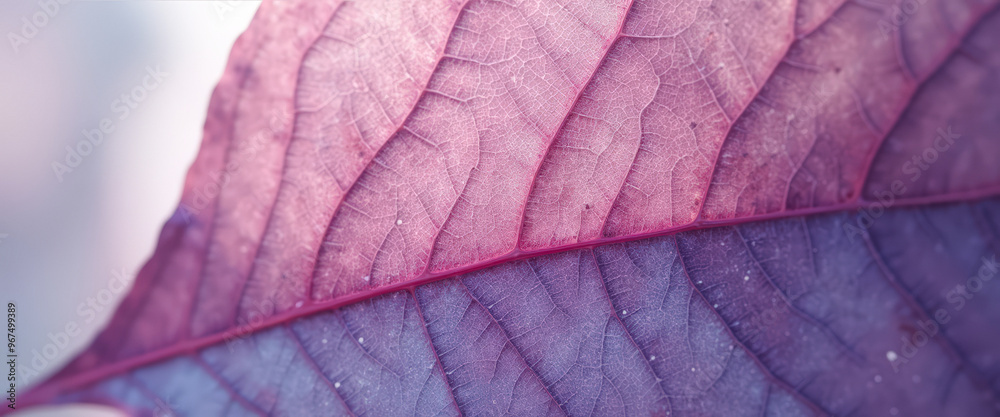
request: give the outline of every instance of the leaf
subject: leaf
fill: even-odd
[[[845,2],[834,1],[522,2],[384,0],[363,2],[267,2],[237,45],[210,107],[203,147],[188,176],[180,208],[164,228],[156,251],[106,329],[84,353],[21,400],[23,404],[82,401],[111,403],[136,412],[191,414],[560,415],[995,415],[1000,377],[996,272],[1000,169],[996,168],[1000,57],[991,46],[1000,33],[995,1]]]

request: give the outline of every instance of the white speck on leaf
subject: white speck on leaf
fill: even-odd
[[[891,362],[897,361],[898,357],[897,353],[891,350],[886,353],[886,355],[887,359]]]
[[[295,303],[295,308],[301,308],[303,305],[303,301],[299,301]]]
[[[359,343],[364,343],[364,339],[363,337],[359,337],[358,340]]]
[[[334,384],[334,388],[340,388],[341,384],[340,382],[335,382]]]

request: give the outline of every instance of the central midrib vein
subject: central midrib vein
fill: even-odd
[[[147,365],[183,355],[189,355],[229,339],[242,337],[307,316],[334,309],[397,291],[406,291],[425,284],[451,278],[498,265],[552,254],[672,235],[685,232],[738,225],[762,221],[854,211],[875,203],[857,198],[849,202],[827,206],[783,211],[722,220],[697,220],[687,225],[639,234],[604,238],[533,251],[523,251],[515,249],[500,257],[484,262],[444,271],[425,273],[415,278],[306,305],[300,308],[277,314],[256,325],[232,328],[211,335],[189,340],[67,377],[50,381],[36,388],[23,400],[26,405],[43,402],[68,388],[82,386]],[[891,208],[898,208],[978,200],[1000,195],[1000,185],[979,190],[900,200]]]

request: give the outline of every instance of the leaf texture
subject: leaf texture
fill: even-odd
[[[989,281],[960,306],[941,295],[984,267],[982,259],[997,254],[1000,200],[889,211],[862,242],[854,241],[841,229],[855,217],[840,213],[742,224],[576,250],[515,261],[288,321],[234,340],[115,376],[62,399],[70,401],[114,398],[136,411],[164,405],[179,415],[251,414],[502,415],[863,415],[993,415],[997,409],[996,333],[982,334],[995,326],[1000,288]],[[952,316],[930,341],[913,337],[942,308]],[[900,358],[889,362],[887,352],[895,352]]]
[[[533,2],[383,0],[363,2],[266,2],[236,47],[210,106],[203,147],[189,174],[179,210],[164,228],[157,249],[104,333],[70,365],[30,393],[26,402],[108,401],[138,413],[166,409],[181,415],[457,415],[993,415],[1000,411],[996,298],[1000,287],[987,281],[973,294],[948,292],[986,268],[997,250],[1000,172],[992,158],[1000,153],[999,17],[993,0],[921,1],[911,13],[891,3],[776,0]],[[933,324],[936,329],[912,354],[904,342]]]

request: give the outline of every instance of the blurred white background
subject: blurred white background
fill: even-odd
[[[196,155],[211,91],[220,77],[234,40],[247,26],[260,1],[154,1],[110,2],[75,0],[60,6],[29,40],[24,18],[30,20],[44,8],[37,0],[7,0],[0,3],[0,30],[5,35],[0,51],[0,236],[0,301],[17,303],[19,368],[29,367],[33,351],[41,352],[51,341],[48,334],[62,332],[69,323],[81,328],[40,371],[32,385],[58,369],[94,338],[125,291],[118,292],[102,311],[86,305],[90,298],[99,309],[114,286],[108,286],[116,271],[127,271],[130,280],[152,252],[160,227],[177,206],[186,170]],[[82,131],[97,129],[103,118],[113,119],[115,130],[59,180],[52,165],[66,162],[67,148],[85,139]],[[141,85],[148,67],[159,68],[167,77],[124,117],[120,107],[112,108],[117,97]],[[120,414],[106,408],[77,406],[30,410],[17,416],[111,416]],[[21,380],[18,390],[22,396],[29,387]],[[12,39],[22,35],[26,44]]]

